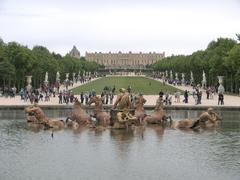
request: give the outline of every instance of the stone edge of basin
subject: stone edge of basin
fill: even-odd
[[[240,110],[240,106],[207,106],[185,105],[173,105],[169,106],[165,106],[165,109],[168,110],[205,110],[210,107],[214,108],[216,110],[225,110],[234,111],[234,110],[238,111]],[[73,109],[73,105],[38,105],[42,108],[45,109],[54,110],[69,109]],[[30,105],[0,105],[0,110],[21,110]],[[153,105],[148,105],[144,106],[146,110],[153,110],[155,106]],[[84,104],[83,108],[86,109],[94,109],[94,106],[85,106]],[[112,105],[105,105],[104,108],[108,110],[112,109]]]

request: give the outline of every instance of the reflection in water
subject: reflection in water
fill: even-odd
[[[159,138],[162,138],[165,130],[165,127],[157,125],[158,126],[154,125],[148,125],[148,128],[154,130]]]
[[[79,179],[165,179],[197,179],[238,180],[240,176],[239,168],[240,164],[240,128],[239,124],[240,112],[221,112],[224,119],[221,129],[211,130],[203,130],[199,132],[174,130],[156,125],[152,125],[147,127],[137,127],[127,130],[120,130],[106,129],[108,130],[82,128],[75,131],[68,129],[60,131],[54,131],[53,139],[51,136],[52,131],[39,130],[37,127],[29,126],[25,123],[24,113],[18,111],[14,112],[1,112],[0,129],[0,179],[9,180],[16,179],[20,180],[31,179],[66,179],[70,180]],[[170,113],[174,119],[184,119],[186,116],[195,117],[199,115],[202,111],[171,111]],[[69,112],[47,111],[48,117],[63,117],[67,116]]]

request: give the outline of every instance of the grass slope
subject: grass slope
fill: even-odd
[[[130,84],[132,91],[132,92],[137,93],[141,92],[145,95],[158,95],[160,90],[164,91],[162,92],[167,92],[174,93],[177,89],[173,87],[167,85],[163,85],[161,82],[143,77],[105,77],[98,80],[89,83],[78,87],[73,89],[74,94],[79,94],[82,92],[90,91],[94,89],[95,90],[97,94],[101,94],[102,91],[105,86],[111,87],[111,88],[115,85],[117,93],[120,88],[127,88]]]

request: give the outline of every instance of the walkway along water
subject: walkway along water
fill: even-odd
[[[178,104],[175,100],[174,95],[170,95],[172,96],[172,104],[171,106],[167,106],[167,108],[172,109],[205,109],[210,106],[215,108],[222,109],[240,109],[240,97],[238,96],[225,95],[224,97],[224,101],[225,101],[224,105],[218,106],[218,96],[216,95],[215,94],[213,99],[208,99],[206,98],[206,94],[204,91],[202,98],[202,104],[199,105],[195,105],[195,99],[190,94],[189,98],[189,102],[187,104],[183,102],[184,98],[182,94],[180,97],[180,101]],[[13,98],[7,97],[9,98],[1,97],[0,98],[0,107],[1,109],[10,108],[22,108],[29,105],[30,103],[29,101],[25,102],[21,100],[20,96],[17,96]],[[51,96],[51,100],[47,102],[39,102],[39,105],[48,108],[71,108],[73,104],[63,105],[65,104],[59,105],[58,102],[58,97],[56,96],[55,98]],[[145,95],[144,97],[147,101],[144,106],[148,109],[154,108],[152,107],[155,106],[158,95]],[[192,91],[192,87],[190,86],[173,86],[179,89],[184,90]],[[73,87],[69,87],[69,90],[76,87],[83,85],[79,82],[73,85]],[[111,108],[111,104],[105,107]],[[91,81],[91,82],[96,80],[100,78],[97,78]],[[115,101],[116,97],[115,95],[113,102]],[[61,87],[62,90],[65,87]],[[79,98],[79,95],[76,96]]]

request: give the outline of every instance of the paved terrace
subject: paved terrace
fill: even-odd
[[[218,106],[218,95],[214,95],[214,99],[206,99],[206,95],[205,90],[201,90],[203,91],[202,100],[202,104],[196,105],[193,96],[189,95],[189,103],[185,104],[183,101],[184,98],[182,94],[181,97],[181,102],[176,104],[174,96],[172,94],[172,102],[173,102],[172,106],[175,107],[186,107],[199,109],[206,108],[210,106],[215,106],[222,107],[222,108],[226,107],[239,108],[240,110],[240,98],[239,96],[225,95],[224,98],[224,105],[220,105]],[[30,105],[30,102],[25,102],[19,98],[21,97],[19,96],[14,97],[16,98],[4,97],[0,97],[0,107],[5,108],[3,107],[16,106],[26,106]],[[38,105],[45,106],[59,106],[57,107],[65,106],[66,108],[66,104],[59,105],[58,102],[58,96],[54,97],[56,98],[51,97],[49,102],[40,101]],[[147,100],[146,105],[147,106],[154,106],[158,97],[158,95],[144,95],[145,99]],[[193,87],[189,86],[173,86],[175,87],[182,90],[187,90],[191,92]],[[69,90],[76,87],[77,87],[82,85],[86,83],[81,84],[80,82],[73,84],[73,87],[69,87]],[[113,103],[115,101],[116,97],[115,95]],[[68,104],[67,106],[72,106],[72,104]],[[78,94],[77,98],[80,99],[80,97]],[[61,89],[65,88],[62,85]],[[96,80],[98,79],[94,79],[92,81]]]

